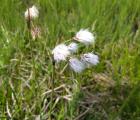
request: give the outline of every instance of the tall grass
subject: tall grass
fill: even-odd
[[[15,120],[20,120],[24,119],[28,120],[37,119],[43,120],[47,119],[52,120],[77,120],[75,119],[84,120],[115,120],[119,119],[126,120],[140,120],[140,95],[139,91],[140,87],[139,85],[140,73],[140,34],[139,30],[140,18],[140,0],[68,0],[70,1],[62,0],[36,0],[32,1],[22,0],[0,0],[1,5],[0,10],[0,116],[2,120],[10,119]],[[81,74],[76,74],[67,68],[63,70],[64,66],[62,65],[56,66],[54,80],[54,92],[53,97],[51,89],[53,66],[51,60],[51,50],[59,43],[68,40],[74,36],[74,34],[81,28],[88,28],[93,32],[95,31],[97,35],[95,46],[87,49],[90,51],[96,51],[100,58],[100,64],[92,69],[88,70]],[[39,19],[35,21],[35,24],[41,27],[41,37],[35,40],[32,39],[28,34],[24,13],[28,5],[32,5],[34,4],[39,8],[40,14]],[[79,83],[81,87],[79,89]]]

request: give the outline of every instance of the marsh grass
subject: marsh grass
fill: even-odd
[[[54,120],[123,120],[140,120],[140,95],[139,91],[140,67],[140,34],[139,30],[140,18],[140,1],[138,0],[89,0],[68,0],[70,1],[62,0],[40,0],[30,1],[29,5],[35,4],[39,8],[40,14],[39,18],[34,23],[41,28],[41,37],[35,40],[31,39],[29,35],[24,17],[24,12],[27,7],[27,1],[21,0],[0,0],[1,5],[0,10],[0,116],[2,120],[10,119],[15,120],[23,120],[21,119],[30,120],[47,120],[45,119]],[[55,65],[55,76],[53,76],[54,82],[54,93],[52,97],[52,75],[53,69],[51,51],[58,43],[67,41],[74,36],[74,34],[81,28],[88,28],[93,32],[95,31],[97,35],[96,45],[85,50],[96,51],[100,58],[100,64],[97,66],[87,70],[83,73],[79,75],[74,73],[66,67],[62,73],[65,64],[59,65]]]

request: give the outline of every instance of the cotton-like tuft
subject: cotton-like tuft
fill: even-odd
[[[87,53],[81,56],[81,61],[82,61],[87,65],[85,66],[89,67],[93,65],[97,65],[99,63],[99,59],[98,55],[96,55],[92,53]]]
[[[25,11],[25,19],[32,19],[30,20],[37,18],[39,16],[39,12],[36,6],[33,5],[33,6]]]
[[[78,73],[82,72],[85,68],[85,64],[76,58],[72,58],[69,60],[69,64],[71,68],[74,72]]]
[[[78,44],[73,42],[72,43],[68,45],[68,48],[71,53],[75,53],[78,49]]]
[[[54,48],[52,52],[54,59],[56,62],[65,61],[68,56],[70,55],[70,51],[69,51],[67,46],[64,44],[60,44],[58,45]]]
[[[95,37],[91,32],[90,33],[88,29],[82,29],[78,32],[77,32],[74,38],[74,40],[75,40],[82,43],[86,45],[93,44],[95,40]]]

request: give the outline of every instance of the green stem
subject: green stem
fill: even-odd
[[[52,68],[51,81],[51,86],[52,90],[51,95],[51,99],[50,104],[51,102],[50,107],[50,111],[49,120],[51,120],[51,114],[53,110],[53,104],[54,90],[54,85],[55,71],[55,62],[52,58]]]

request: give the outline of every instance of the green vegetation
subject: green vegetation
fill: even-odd
[[[0,10],[0,120],[10,120],[69,120],[140,120],[140,33],[139,29],[140,21],[140,0],[36,0],[32,1],[24,0],[0,0],[1,5]],[[51,51],[56,44],[69,40],[73,37],[76,32],[83,28],[89,28],[89,31],[96,32],[97,36],[96,42],[94,46],[85,49],[85,51],[94,51],[100,58],[100,62],[97,66],[87,70],[80,74],[76,74],[67,67],[63,70],[65,64],[56,66],[55,70],[53,69]],[[24,16],[24,13],[28,6],[36,5],[39,9],[40,15],[38,19],[33,23],[41,28],[41,37],[33,40],[29,34]],[[52,80],[54,77],[54,91],[51,91],[52,87]]]

